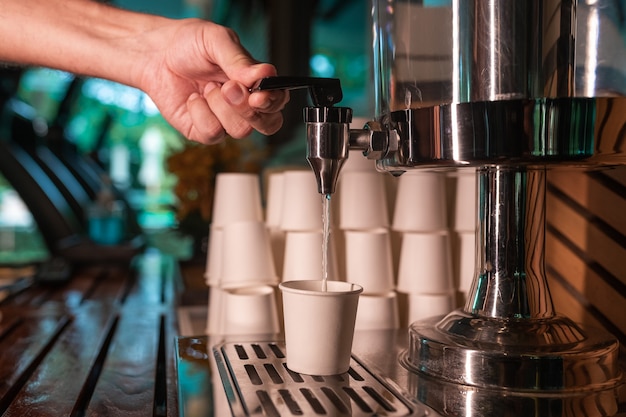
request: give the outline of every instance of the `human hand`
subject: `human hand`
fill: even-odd
[[[247,137],[254,129],[269,136],[279,130],[283,121],[281,111],[289,99],[288,91],[261,91],[250,93],[249,88],[262,78],[276,75],[276,70],[271,64],[259,63],[242,47],[237,36],[232,30],[210,22],[197,19],[173,20],[146,33],[150,40],[159,46],[146,55],[145,60],[139,59],[134,69],[139,75],[137,85],[150,96],[168,122],[189,139],[206,144],[218,143],[227,135],[236,138]]]

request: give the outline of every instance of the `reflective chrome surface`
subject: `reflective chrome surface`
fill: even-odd
[[[379,170],[395,172],[418,168],[479,166],[500,164],[525,165],[567,164],[592,167],[626,163],[626,134],[623,129],[626,124],[626,97],[605,98],[594,98],[514,100],[452,104],[394,112],[381,129],[388,132],[389,141],[397,140],[396,151],[389,151],[376,161]],[[358,135],[353,131],[352,136]]]
[[[387,387],[393,394],[385,394],[385,398],[399,397],[407,407],[394,407],[395,411],[388,412],[381,407],[374,411],[377,416],[396,415],[442,417],[446,416],[473,417],[623,417],[626,404],[626,392],[623,385],[614,388],[551,393],[518,393],[501,388],[495,389],[482,388],[450,382],[440,378],[432,378],[418,372],[410,372],[398,362],[398,357],[404,357],[407,344],[407,329],[396,330],[356,331],[353,345],[353,360],[366,371],[364,381],[355,381],[355,388],[371,384],[375,387],[381,384]],[[230,373],[222,349],[225,345],[242,342],[246,345],[254,344],[283,343],[281,335],[267,335],[267,337],[251,336],[242,336],[216,340],[205,336],[179,338],[176,343],[176,361],[179,401],[179,410],[181,417],[260,415],[294,415],[291,411],[277,414],[270,414],[263,406],[251,407],[249,401],[240,402],[241,397],[234,383],[248,383],[250,379],[247,374],[242,377],[240,371]],[[302,388],[312,390],[313,397],[326,396],[321,390],[325,381],[306,377],[300,382],[279,383],[273,380],[265,370],[265,359],[259,359],[254,351],[247,350],[251,362],[263,364],[258,373],[261,379],[254,390],[271,392],[270,399],[285,406],[278,390],[284,388],[292,392]],[[308,413],[309,405],[305,403],[301,415],[348,416],[352,413],[341,413],[334,406],[324,410],[323,414]],[[357,403],[351,402],[350,408],[358,415],[363,413]],[[330,387],[336,387],[341,382],[331,380]],[[484,366],[479,372],[489,370]]]
[[[547,284],[544,267],[545,219],[545,169],[527,169],[515,167],[482,167],[478,172],[478,192],[480,196],[480,203],[478,208],[476,259],[476,273],[465,308],[470,314],[482,317],[502,319],[543,319],[553,317],[555,313]]]
[[[319,193],[325,195],[334,193],[340,170],[343,164],[348,157],[349,131],[349,126],[352,116],[352,112],[350,108],[330,107],[309,107],[304,110],[304,117],[306,125],[307,149],[307,159],[316,177]]]
[[[376,118],[387,131],[398,137],[398,150],[378,159],[377,168],[395,173],[414,168],[467,165],[557,163],[584,161],[585,165],[624,164],[624,127],[626,121],[622,96],[626,94],[626,25],[620,16],[620,4],[611,0],[576,1],[544,0],[513,2],[506,0],[397,1],[389,0],[373,0]]]
[[[531,392],[565,396],[572,392],[614,389],[621,383],[621,373],[617,365],[618,353],[618,343],[616,339],[608,337],[604,331],[580,327],[566,318],[557,316],[547,320],[508,320],[478,317],[459,310],[442,318],[418,322],[411,324],[409,348],[404,360],[405,365],[411,370],[453,383],[481,388],[509,390],[513,396]]]
[[[396,111],[453,103],[541,98],[590,97],[626,94],[626,44],[623,33],[624,27],[620,3],[612,0],[538,0],[528,1],[488,0],[410,1],[373,0],[374,68],[376,108],[376,119],[380,120]]]

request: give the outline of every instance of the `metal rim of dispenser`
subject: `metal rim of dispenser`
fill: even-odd
[[[400,173],[408,168],[449,168],[503,164],[553,166],[564,164],[589,167],[621,164],[626,163],[626,141],[620,133],[624,123],[626,107],[626,97],[567,98],[546,98],[455,103],[393,112],[382,120],[380,128],[396,134],[397,148],[390,146],[386,155],[376,161],[378,170]],[[395,145],[392,135],[388,145]]]

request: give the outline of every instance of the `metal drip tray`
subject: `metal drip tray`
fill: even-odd
[[[300,374],[289,370],[286,365],[284,344],[280,342],[261,342],[257,343],[229,343],[220,345],[213,348],[218,370],[234,416],[376,416],[410,416],[414,414],[407,401],[364,367],[356,358],[352,357],[350,370],[346,374],[327,376],[315,376]]]

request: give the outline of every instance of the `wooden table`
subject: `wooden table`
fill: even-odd
[[[0,413],[3,417],[48,416],[178,416],[174,354],[174,343],[177,335],[176,314],[177,289],[180,283],[177,264],[172,260],[149,251],[133,262],[133,266],[109,265],[90,266],[77,269],[69,282],[53,285],[36,284],[2,301],[0,307]]]

